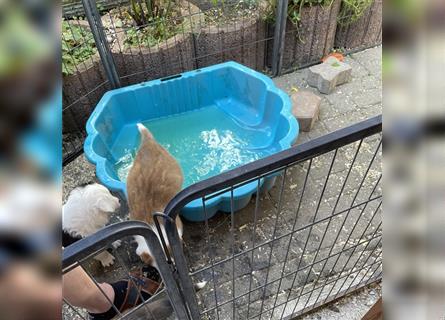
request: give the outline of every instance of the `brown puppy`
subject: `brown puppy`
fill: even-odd
[[[178,163],[169,152],[156,142],[153,136],[146,127],[139,123],[137,124],[141,137],[141,141],[140,146],[132,166],[128,175],[126,184],[130,213],[130,219],[142,221],[148,223],[156,234],[160,237],[154,224],[153,213],[159,212],[163,212],[166,206],[169,202],[181,189],[183,181],[183,176],[182,171]],[[157,266],[147,245],[143,237],[138,236],[134,237],[138,245],[136,252],[144,262],[157,268]],[[179,235],[182,240],[183,227],[179,215],[176,220]],[[169,245],[166,237],[164,225],[161,225],[162,235]]]

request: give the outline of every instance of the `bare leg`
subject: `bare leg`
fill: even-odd
[[[81,267],[78,267],[63,275],[63,297],[71,304],[75,306],[87,309],[90,313],[102,313],[107,311],[111,308],[111,304],[86,273]],[[99,285],[106,294],[110,301],[114,301],[115,296],[114,291],[111,285],[107,283],[100,283]]]

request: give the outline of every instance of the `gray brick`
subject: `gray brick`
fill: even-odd
[[[333,57],[330,57],[323,62],[323,63],[310,67],[308,71],[307,81],[310,86],[317,87],[321,93],[328,94],[332,92],[336,86],[340,85],[349,81],[350,81],[351,77],[352,68],[344,62],[341,62],[337,59]]]
[[[291,95],[292,105],[292,113],[297,119],[299,123],[300,127],[300,131],[310,131],[313,127],[315,123],[318,119],[319,111],[319,107],[321,102],[321,98],[311,92],[303,90],[299,90]]]

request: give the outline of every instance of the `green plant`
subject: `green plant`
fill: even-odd
[[[74,74],[76,70],[76,65],[86,60],[96,53],[96,49],[93,36],[89,30],[78,25],[73,25],[66,21],[62,21],[62,74],[67,75]]]
[[[208,10],[204,11],[204,20],[207,24],[214,25],[227,26],[227,24],[236,23],[236,21],[244,20],[245,21],[250,18],[255,20],[258,15],[259,1],[257,0],[238,0],[232,3],[226,0],[212,0],[213,7]]]
[[[127,48],[128,47],[140,45],[151,47],[171,37],[177,33],[179,28],[178,26],[181,22],[179,6],[174,5],[174,0],[130,0],[130,5],[127,12],[133,21],[133,25],[126,30],[126,38],[124,42]]]
[[[309,6],[309,7],[319,5],[324,7],[328,7],[332,5],[333,0],[289,0],[288,4],[287,15],[288,19],[291,21],[294,26],[298,28],[301,21],[301,13],[303,8]],[[274,22],[275,20],[277,4],[277,0],[268,0],[266,10],[265,16],[266,20],[270,22]]]
[[[217,0],[213,0],[209,1],[211,2],[213,6],[218,6],[218,5],[220,2],[223,6],[224,4],[224,0],[221,1],[221,2]]]
[[[316,6],[318,5],[324,7],[330,7],[334,0],[289,0],[288,4],[287,13],[287,17],[291,23],[295,26],[296,30],[296,36],[300,42],[305,43],[305,39],[302,38],[300,34],[301,16],[303,8],[306,7]],[[265,20],[271,23],[275,22],[277,3],[278,5],[277,0],[267,0],[265,12]]]
[[[370,6],[374,0],[342,0],[340,11],[337,20],[340,25],[348,25],[358,20]]]
[[[335,48],[331,50],[331,53],[339,53],[343,55],[347,54],[346,53],[344,48]]]
[[[157,22],[158,20],[171,17],[172,11],[172,4],[173,0],[130,0],[130,14],[135,22],[137,26],[143,26],[153,22]]]
[[[126,31],[126,38],[124,42],[127,47],[130,47],[140,45],[148,47],[152,47],[173,36],[178,32],[178,28],[174,26],[168,24],[167,21],[160,21],[154,25],[141,28],[134,27],[130,28]]]
[[[289,1],[288,10],[288,17],[292,23],[297,27],[301,20],[301,13],[304,6],[312,6],[319,5],[324,7],[328,7],[332,5],[333,1],[334,0],[291,0]]]

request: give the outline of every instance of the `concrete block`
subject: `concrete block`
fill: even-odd
[[[293,115],[297,118],[300,126],[300,130],[306,132],[311,130],[316,120],[318,120],[319,111],[319,107],[321,102],[321,98],[313,93],[309,91],[299,91],[292,94],[291,98],[293,106],[292,107],[292,111]]]
[[[309,85],[317,88],[321,93],[328,94],[332,92],[335,87],[342,84],[350,81],[351,77],[352,68],[347,64],[331,56],[322,63],[311,67],[308,70],[308,76],[307,80]]]

